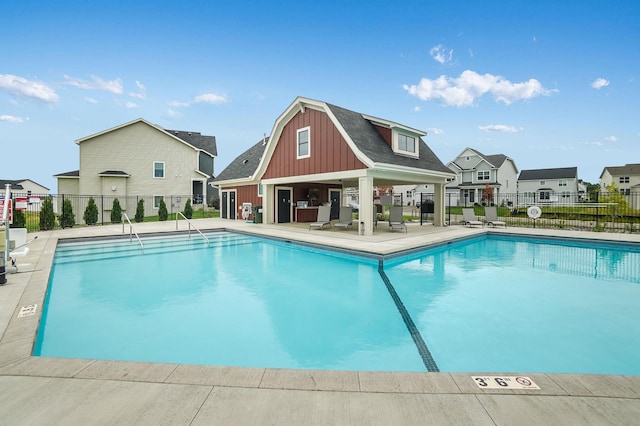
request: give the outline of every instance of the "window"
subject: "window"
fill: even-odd
[[[417,152],[416,151],[416,142],[414,137],[409,136],[402,134],[398,134],[398,149],[402,151],[413,153]]]
[[[306,127],[297,131],[297,158],[306,158],[310,157],[310,127]]]
[[[630,190],[631,192],[630,188],[625,188],[627,189],[622,188],[619,190],[620,194],[625,195],[630,195]]]
[[[154,178],[164,178],[165,176],[165,163],[163,162],[154,162],[153,165],[153,170],[154,168],[153,174]]]
[[[490,172],[489,170],[485,170],[483,171],[478,171],[477,174],[477,180],[480,181],[489,181],[490,179]]]
[[[263,187],[262,183],[259,183],[258,186],[258,196],[261,197],[263,196]]]
[[[620,176],[619,179],[619,183],[629,183],[630,180],[629,176]]]
[[[546,181],[545,183],[545,180],[541,180],[540,183],[540,185],[545,185]]]
[[[160,205],[160,202],[163,198],[163,196],[154,196],[154,209],[158,209]]]
[[[550,192],[546,191],[541,191],[539,194],[539,200],[550,200]]]
[[[567,191],[562,191],[561,196],[563,198],[570,198],[571,196],[569,192]]]
[[[558,186],[563,187],[563,186],[566,187],[567,185],[567,180],[559,180],[558,185]]]

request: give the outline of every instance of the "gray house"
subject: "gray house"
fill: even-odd
[[[522,170],[518,179],[518,204],[570,204],[580,201],[578,172],[576,167]]]

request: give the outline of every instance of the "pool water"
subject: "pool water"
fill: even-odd
[[[484,236],[389,259],[368,258],[245,235],[219,232],[210,235],[210,248],[201,239],[181,237],[146,239],[144,255],[136,244],[125,242],[60,244],[57,249],[34,354],[40,356],[259,367],[383,371],[436,371],[640,374],[640,309],[640,250],[634,247],[492,236]]]

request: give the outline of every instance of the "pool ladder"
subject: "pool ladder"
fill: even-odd
[[[144,245],[136,231],[134,230],[131,222],[129,218],[126,213],[123,213],[123,215],[126,220],[129,224],[130,243],[131,241],[132,243],[132,236],[135,235],[141,247],[142,252],[144,255]],[[123,234],[124,232],[124,227],[125,223],[124,221],[122,222],[123,228]]]
[[[208,238],[194,225],[192,223],[182,212],[177,212],[176,215],[176,232],[178,229],[178,224],[179,216],[181,216],[187,221],[189,225],[188,232],[189,240],[191,236],[191,227],[193,226],[194,229],[203,237],[206,242],[208,247],[210,246],[210,242]]]

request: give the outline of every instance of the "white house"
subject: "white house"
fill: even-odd
[[[518,170],[513,159],[503,154],[485,155],[472,148],[466,148],[452,161],[448,162],[447,167],[456,173],[456,179],[446,185],[447,198],[451,205],[471,205],[483,202],[485,190],[490,187],[493,193],[493,202],[504,201],[512,194],[514,199],[517,191],[517,178]]]
[[[518,205],[541,204],[572,204],[580,201],[579,190],[579,183],[577,167],[522,170],[518,179]]]
[[[614,182],[618,188],[619,192],[627,196],[629,203],[632,208],[640,208],[640,164],[627,164],[624,166],[605,167],[600,176],[600,192],[608,192],[607,188]]]

